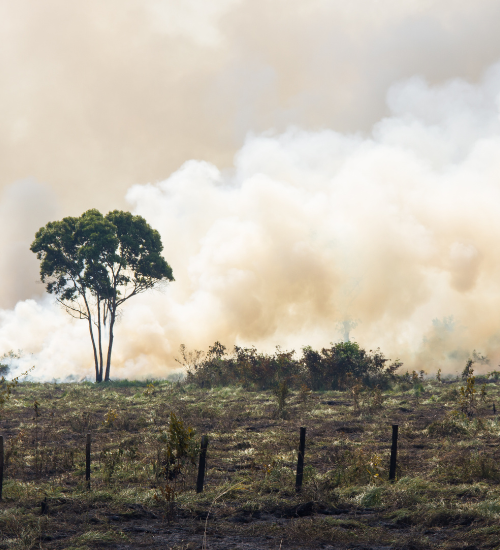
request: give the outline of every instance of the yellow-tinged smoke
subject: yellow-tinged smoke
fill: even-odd
[[[36,361],[38,376],[57,377],[91,374],[92,357],[85,322],[73,322],[46,297],[37,279],[37,262],[28,249],[36,229],[50,220],[81,213],[88,208],[129,207],[159,229],[177,281],[164,290],[129,301],[118,326],[113,374],[117,376],[164,376],[174,367],[178,344],[205,349],[217,339],[228,345],[253,344],[267,349],[325,345],[347,335],[369,348],[380,346],[391,358],[401,357],[409,368],[457,370],[474,347],[497,361],[500,349],[497,319],[500,303],[500,200],[500,68],[493,64],[500,55],[500,37],[496,28],[500,7],[495,1],[465,2],[327,2],[261,1],[167,2],[123,0],[76,5],[54,0],[41,3],[24,0],[1,4],[2,70],[0,146],[2,151],[0,214],[0,303],[0,352],[21,348],[27,355],[20,363]]]

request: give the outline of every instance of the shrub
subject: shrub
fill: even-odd
[[[285,409],[286,405],[286,401],[289,394],[289,390],[286,381],[282,381],[274,388],[273,392],[277,399],[277,407],[276,414],[278,418],[284,418],[286,414]]]
[[[285,352],[278,347],[273,355],[258,352],[255,348],[243,348],[235,345],[233,354],[228,354],[225,347],[217,341],[210,349],[203,360],[198,354],[198,362],[192,362],[187,371],[187,382],[195,384],[203,388],[209,388],[234,384],[240,384],[246,387],[261,390],[272,389],[278,387],[280,383],[285,383],[289,387],[297,387],[306,382],[306,378],[302,364],[293,358],[295,351]],[[181,353],[188,355],[185,348],[181,348]]]
[[[187,367],[187,382],[206,388],[236,384],[259,390],[273,389],[284,383],[290,388],[309,387],[314,390],[347,390],[352,379],[359,380],[365,386],[373,388],[377,386],[381,389],[387,388],[394,377],[394,372],[403,364],[398,361],[388,364],[389,360],[379,351],[366,351],[354,342],[332,344],[330,348],[323,348],[319,353],[308,346],[304,347],[301,359],[296,359],[294,351],[282,351],[278,346],[274,354],[259,353],[255,347],[247,348],[235,346],[232,355],[217,341],[203,358],[201,352],[196,352],[194,357],[181,345],[182,364]]]
[[[281,459],[275,459],[269,464],[264,464],[265,483],[263,490],[272,491],[280,490],[284,487],[292,485],[294,481],[294,472],[288,463]]]
[[[432,422],[427,428],[429,436],[434,437],[440,438],[445,437],[457,437],[464,436],[468,434],[468,430],[462,425],[457,421],[457,419],[451,416],[447,416],[442,420]]]
[[[171,411],[168,432],[162,434],[157,438],[160,445],[158,448],[158,468],[157,473],[162,473],[168,481],[176,480],[178,477],[183,478],[185,473],[184,470],[188,465],[195,466],[198,449],[194,439],[196,433],[194,429],[184,425],[186,424]],[[166,444],[164,448],[162,444]]]
[[[114,409],[109,409],[107,413],[105,415],[102,424],[104,427],[109,428],[113,427],[118,418],[118,412]]]
[[[495,370],[487,373],[487,378],[490,378],[496,382],[498,382],[500,379],[500,371],[497,371]]]
[[[383,478],[384,474],[384,470],[381,457],[375,453],[369,452],[361,448],[353,448],[343,445],[335,446],[330,461],[336,467],[327,474],[334,486],[364,485],[375,484]]]
[[[105,447],[101,452],[100,457],[100,461],[102,469],[103,474],[103,478],[106,483],[110,483],[113,476],[118,467],[122,464],[122,459],[123,451],[121,448],[113,450]]]
[[[467,373],[467,377],[465,380],[466,385],[460,388],[459,405],[459,409],[461,413],[471,419],[477,408],[475,382],[474,372],[468,361],[466,369]]]
[[[387,366],[389,361],[379,349],[367,351],[362,348],[355,342],[341,342],[343,343],[332,344],[330,348],[323,348],[319,353],[310,347],[303,348],[303,357],[302,361],[308,372],[313,390],[346,390],[349,378],[359,379],[365,385],[371,387],[378,385],[382,388],[387,387],[395,372],[402,364],[398,360]]]

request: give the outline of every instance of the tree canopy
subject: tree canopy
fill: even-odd
[[[56,296],[58,302],[74,317],[87,320],[93,349],[97,382],[109,380],[114,336],[114,328],[119,308],[126,300],[151,288],[163,281],[174,281],[171,268],[161,253],[163,249],[160,234],[149,225],[144,218],[127,212],[115,210],[104,216],[95,208],[77,217],[66,217],[60,221],[50,222],[36,233],[31,249],[40,261],[40,280],[45,283],[47,292]],[[107,351],[105,364],[103,348],[107,326]]]

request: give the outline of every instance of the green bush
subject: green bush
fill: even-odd
[[[301,358],[295,358],[295,351],[282,351],[278,346],[274,354],[259,353],[255,347],[247,348],[235,346],[232,355],[217,341],[208,351],[206,355],[196,351],[196,360],[188,360],[194,355],[186,352],[185,347],[181,345],[181,353],[185,361],[180,361],[187,369],[187,382],[195,384],[203,388],[240,384],[245,387],[260,390],[276,389],[283,384],[290,388],[297,388],[309,387],[314,390],[346,390],[351,380],[358,380],[366,386],[386,389],[394,377],[394,372],[403,364],[398,361],[388,364],[390,360],[379,351],[366,351],[353,341],[334,344],[319,351],[314,350],[309,346],[303,347]]]
[[[386,366],[389,361],[379,349],[367,351],[362,348],[355,342],[341,342],[343,343],[332,344],[330,348],[323,348],[320,353],[309,347],[304,347],[302,361],[308,373],[312,389],[317,390],[341,390],[346,389],[350,378],[359,379],[366,386],[373,387],[377,385],[383,389],[388,387],[389,383],[392,379],[395,371],[403,364],[398,361]]]

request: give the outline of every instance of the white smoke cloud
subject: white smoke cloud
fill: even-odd
[[[338,327],[346,320],[354,320],[351,336],[368,348],[379,347],[392,358],[401,357],[408,367],[456,369],[474,348],[498,360],[500,354],[498,315],[500,308],[500,217],[497,210],[500,203],[500,64],[489,69],[477,86],[458,79],[434,87],[418,77],[395,84],[387,94],[391,115],[375,124],[370,135],[349,135],[329,130],[314,132],[291,128],[283,133],[250,135],[236,156],[233,169],[222,171],[210,163],[191,160],[161,183],[132,186],[126,198],[133,211],[145,217],[160,232],[176,281],[163,291],[146,294],[127,303],[118,327],[112,376],[164,376],[177,366],[174,359],[179,344],[205,349],[217,339],[228,346],[252,344],[270,350],[276,345],[298,349],[303,345],[323,346],[341,337]],[[84,323],[74,323],[46,300],[19,302],[14,310],[1,312],[0,351],[22,348],[36,364],[38,376],[61,377],[71,373],[91,373],[91,352]]]

